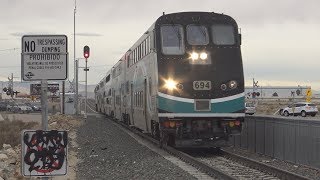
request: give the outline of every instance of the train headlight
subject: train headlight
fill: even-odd
[[[178,83],[171,79],[167,79],[169,80],[165,80],[165,88],[167,88],[169,90],[173,90],[177,88],[178,87],[176,87]]]
[[[199,58],[199,54],[195,52],[192,52],[191,55],[191,59],[193,60],[197,60]]]
[[[229,82],[229,87],[230,89],[234,89],[237,88],[237,82],[233,80]]]
[[[207,59],[208,56],[207,53],[204,52],[200,54],[200,59],[204,60]]]

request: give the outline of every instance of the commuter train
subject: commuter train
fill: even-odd
[[[241,132],[245,114],[244,81],[242,60],[240,47],[241,43],[241,38],[236,21],[227,15],[210,12],[179,12],[181,13],[164,14],[160,17],[154,23],[106,74],[104,78],[99,82],[95,89],[96,110],[134,127],[159,139],[161,143],[176,147],[222,147],[228,145],[228,138]]]

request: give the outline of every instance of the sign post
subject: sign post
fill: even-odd
[[[56,164],[57,162],[52,158],[55,154],[45,153],[44,151],[56,147],[56,143],[61,143],[61,135],[53,133],[52,131],[48,131],[48,104],[47,100],[48,84],[47,80],[66,80],[68,71],[68,61],[67,40],[67,36],[63,35],[26,35],[22,37],[21,70],[21,79],[28,81],[41,81],[41,97],[42,119],[42,130],[37,130],[36,133],[32,135],[23,133],[22,144],[22,149],[26,150],[22,152],[22,169],[24,176],[27,168],[30,173],[30,176],[43,176],[43,179],[47,179],[46,177],[53,175],[66,175],[66,170],[61,172],[56,170],[60,170],[62,166],[66,167],[65,163],[58,167],[60,168],[49,168],[48,160],[53,161],[50,163]],[[40,158],[36,158],[31,162],[31,158],[24,158],[34,151],[30,149],[35,146],[38,146],[37,151],[43,151],[43,152],[35,153],[34,156],[38,155],[45,156]],[[39,166],[32,168],[36,162],[33,161],[41,161],[42,166]],[[66,156],[67,152],[60,149],[56,150],[62,153]],[[53,138],[49,141],[39,142],[44,139]],[[64,148],[67,144],[67,141],[64,141]],[[32,167],[25,168],[29,165]],[[50,138],[50,134],[54,134]]]

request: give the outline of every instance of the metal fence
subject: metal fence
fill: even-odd
[[[308,120],[300,118],[282,118],[255,116],[247,117],[241,135],[231,138],[231,143],[236,147],[240,147],[248,150],[254,153],[262,154],[279,159],[291,162],[298,164],[302,164],[318,168],[320,168],[320,120]]]

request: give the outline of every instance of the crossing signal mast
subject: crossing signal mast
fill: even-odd
[[[8,77],[9,83],[8,82],[8,87],[4,87],[3,90],[4,93],[5,91],[6,95],[11,96],[11,98],[13,98],[15,94],[16,96],[21,92],[15,91],[13,89],[13,77],[14,79],[13,74],[12,72],[11,77],[12,78]]]
[[[258,86],[259,88],[258,81],[255,81],[253,77],[253,85],[252,94],[252,98],[255,98],[260,96],[260,92],[258,92]]]

